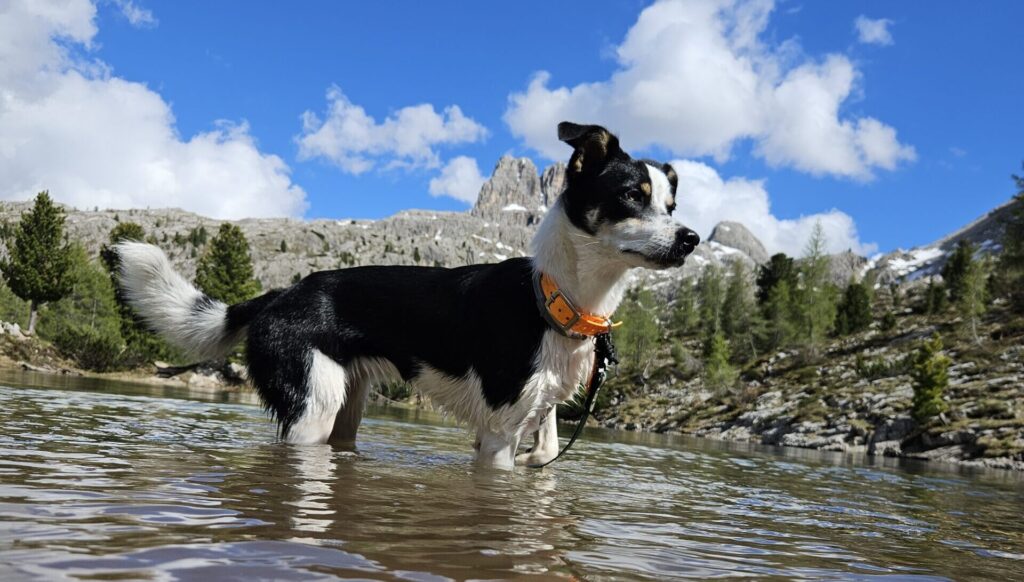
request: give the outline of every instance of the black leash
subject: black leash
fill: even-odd
[[[595,336],[595,362],[583,406],[582,416],[568,442],[554,458],[544,463],[527,465],[531,468],[542,468],[557,460],[570,449],[581,433],[592,412],[599,390],[606,378],[609,367],[618,364],[614,346],[610,333],[606,333]],[[555,410],[550,412],[555,415]]]

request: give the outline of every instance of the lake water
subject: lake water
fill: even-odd
[[[188,399],[177,390],[9,373],[0,374],[0,580],[314,580],[340,578],[420,580],[538,578],[591,580],[760,577],[769,579],[862,580],[1024,580],[1024,478],[1009,472],[958,469],[912,462],[722,443],[669,436],[590,430],[567,457],[546,470],[488,471],[472,467],[468,432],[429,414],[398,410],[374,411],[363,426],[358,454],[323,446],[299,447],[276,444],[274,430],[258,406]]]

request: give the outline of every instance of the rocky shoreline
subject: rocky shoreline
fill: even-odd
[[[864,391],[858,398],[835,398],[821,419],[806,418],[802,401],[808,397],[806,392],[776,388],[761,393],[740,413],[733,406],[718,401],[713,393],[697,389],[692,392],[683,387],[660,387],[648,394],[622,402],[615,402],[591,424],[609,429],[681,434],[716,440],[759,443],[767,445],[917,459],[965,466],[1024,471],[1024,432],[1012,422],[997,427],[983,419],[966,423],[946,419],[933,426],[921,427],[903,411],[913,394],[908,383],[901,382],[881,390]],[[4,354],[0,356],[0,368],[180,388],[210,398],[226,394],[241,395],[244,402],[259,402],[246,383],[243,367],[235,363],[220,367],[200,366],[170,377],[161,375],[162,366],[112,373],[96,373],[78,369],[67,362],[46,357],[41,364],[12,359]],[[997,456],[984,456],[985,440],[1002,439],[1020,450]],[[988,388],[1019,383],[1024,376],[1019,365],[1014,373],[984,381]],[[970,381],[971,366],[961,366],[952,376],[957,385],[964,386]],[[430,409],[429,401],[411,397],[393,404]],[[689,422],[683,410],[699,410],[704,422]],[[886,383],[876,383],[874,388],[883,388]],[[1023,345],[1015,353],[1024,354]]]
[[[683,434],[706,438],[924,460],[1012,470],[1024,470],[1024,332],[1024,326],[998,307],[989,314],[983,326],[985,342],[979,345],[958,336],[960,320],[921,316],[908,309],[900,315],[899,331],[883,332],[876,323],[869,331],[831,342],[813,362],[792,351],[768,354],[743,371],[739,387],[718,391],[706,389],[699,377],[684,377],[665,354],[645,377],[614,378],[609,388],[641,386],[612,397],[610,404],[596,414],[600,425],[608,428]],[[949,370],[949,386],[942,396],[949,410],[923,425],[911,417],[913,391],[908,357],[921,340],[937,332],[952,341],[944,352],[954,361]],[[700,350],[694,342],[687,349]]]

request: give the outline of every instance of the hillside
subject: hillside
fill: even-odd
[[[746,366],[736,387],[725,389],[707,388],[694,359],[702,352],[699,337],[683,337],[683,361],[672,354],[668,340],[657,346],[652,365],[642,373],[623,371],[609,382],[609,404],[596,413],[601,424],[609,428],[679,433],[711,438],[847,452],[908,457],[983,466],[1024,470],[1024,318],[998,305],[991,309],[981,324],[982,345],[976,345],[964,331],[961,319],[954,313],[922,315],[915,308],[923,299],[923,289],[902,289],[901,306],[894,307],[888,294],[881,292],[875,305],[876,321],[864,332],[827,340],[817,358],[809,358],[791,349],[767,352]],[[949,371],[950,385],[942,397],[950,408],[941,418],[922,426],[911,418],[912,401],[911,356],[918,344],[938,332],[946,341],[945,354],[954,362]],[[895,326],[887,331],[881,322],[883,312],[897,312]]]

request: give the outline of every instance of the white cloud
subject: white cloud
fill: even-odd
[[[429,187],[430,194],[434,196],[449,196],[472,204],[476,202],[481,187],[487,178],[481,175],[477,161],[473,158],[465,156],[458,156],[449,161],[442,170],[440,175],[430,180]]]
[[[123,15],[132,26],[139,28],[156,26],[158,22],[151,11],[138,5],[132,0],[113,0],[114,4],[118,7]]]
[[[679,221],[698,232],[702,238],[707,238],[716,224],[724,220],[740,222],[759,238],[770,253],[783,252],[793,256],[801,256],[815,224],[820,222],[826,235],[828,252],[835,253],[850,250],[866,256],[876,251],[878,246],[860,241],[853,219],[848,215],[836,209],[793,219],[781,219],[772,214],[768,194],[763,181],[740,178],[723,179],[714,169],[700,162],[676,159],[672,164],[679,177],[676,217]]]
[[[761,39],[774,6],[770,0],[662,0],[644,10],[616,50],[618,69],[607,79],[565,87],[552,87],[550,73],[537,72],[524,91],[510,95],[504,119],[514,135],[548,159],[565,158],[565,146],[557,141],[555,127],[562,120],[601,123],[618,132],[626,148],[643,149],[657,146],[681,156],[711,156],[720,161],[727,160],[735,143],[752,139],[755,153],[774,166],[791,166],[810,173],[870,179],[875,168],[891,169],[916,157],[912,147],[899,143],[894,129],[870,117],[842,116],[841,107],[856,90],[859,73],[847,57],[833,53],[817,60],[804,55],[794,39],[771,46]]]
[[[301,215],[307,206],[303,190],[291,182],[288,166],[278,157],[260,152],[245,123],[219,122],[209,131],[184,139],[177,133],[171,108],[160,95],[141,84],[110,76],[106,64],[75,55],[74,49],[88,49],[95,34],[95,5],[86,0],[66,0],[61,2],[27,0],[10,2],[0,14],[0,63],[0,177],[0,200],[23,200],[46,188],[60,202],[83,208],[176,207],[220,218]]]
[[[878,19],[873,19],[869,18],[864,15],[860,15],[855,19],[854,28],[858,35],[859,42],[866,44],[873,44],[885,46],[892,45],[894,41],[891,33],[889,27],[894,21],[882,18]]]
[[[380,165],[387,169],[398,167],[411,168],[438,168],[441,164],[437,146],[478,142],[487,136],[486,128],[464,114],[457,105],[447,106],[439,114],[430,103],[404,107],[379,123],[360,106],[351,102],[337,86],[332,86],[327,92],[328,109],[324,121],[310,110],[302,114],[303,132],[296,139],[299,145],[299,158],[303,160],[322,158],[336,165],[345,172],[358,175]]]

